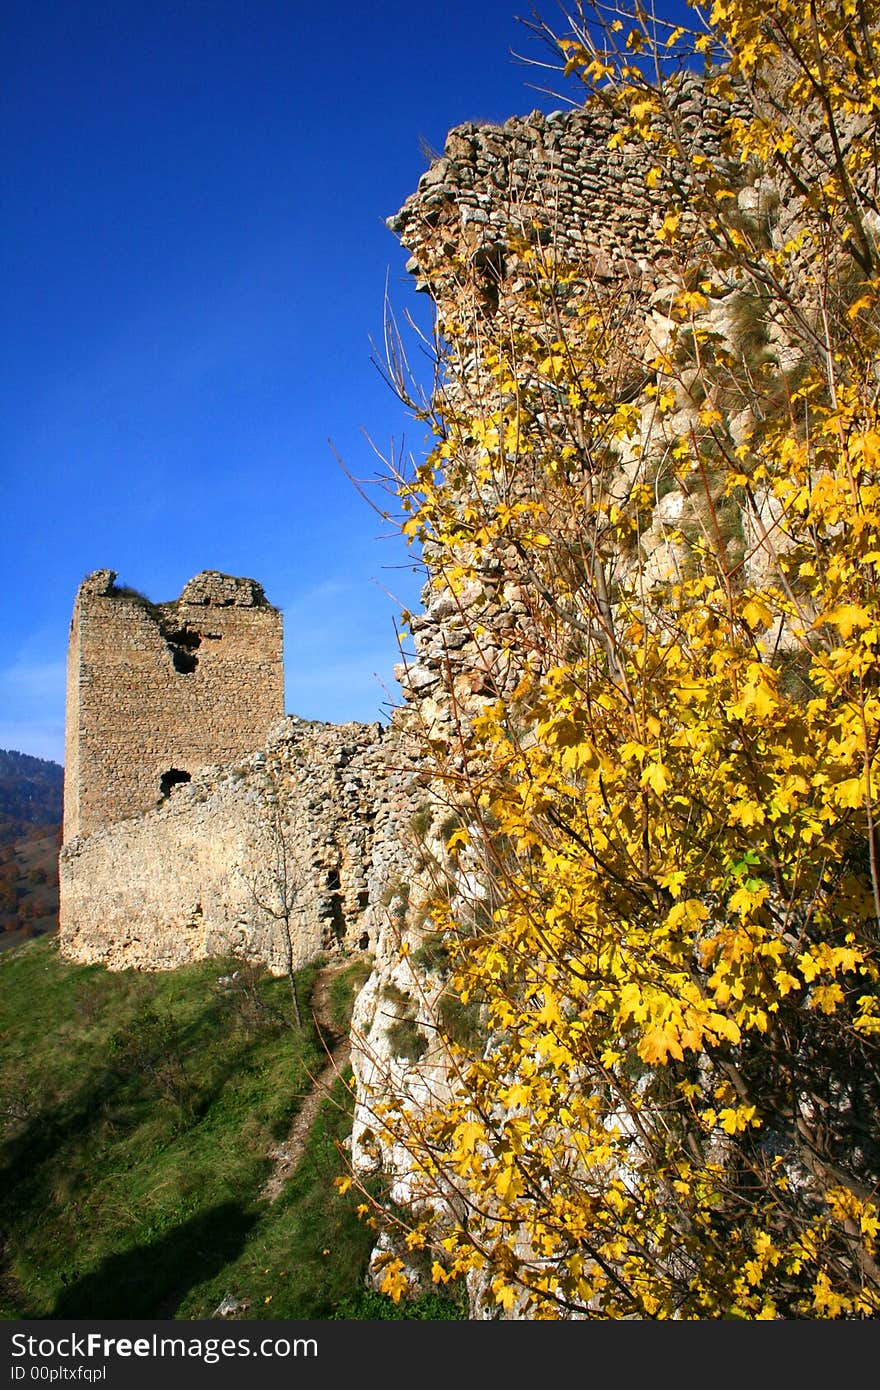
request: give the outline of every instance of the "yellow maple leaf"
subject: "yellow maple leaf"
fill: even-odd
[[[521,1174],[513,1162],[511,1162],[502,1168],[495,1180],[495,1188],[500,1198],[504,1201],[511,1201],[522,1192],[524,1183]]]
[[[483,1136],[483,1127],[477,1122],[470,1120],[461,1123],[454,1132],[459,1152],[464,1154],[471,1153]]]
[[[638,1054],[644,1062],[665,1064],[670,1056],[676,1060],[683,1060],[683,1052],[680,1044],[678,1029],[673,1025],[667,1024],[657,1026],[646,1032],[638,1046]]]
[[[660,228],[656,231],[656,239],[665,244],[672,244],[676,239],[680,225],[681,217],[679,213],[675,212],[667,213]]]
[[[855,628],[862,628],[870,625],[875,619],[863,608],[853,604],[843,604],[820,616],[816,621],[816,625],[827,623],[836,627],[845,641],[849,638]]]
[[[671,784],[671,779],[667,769],[662,762],[652,762],[646,766],[641,775],[640,784],[649,787],[658,795],[662,796]]]
[[[752,627],[763,628],[769,625],[773,619],[772,612],[763,599],[757,596],[752,596],[743,604],[742,615],[746,622]]]
[[[516,1301],[516,1289],[499,1277],[492,1281],[492,1289],[496,1300],[504,1309],[509,1310],[513,1307]]]
[[[862,805],[865,799],[865,783],[863,777],[852,777],[835,784],[831,789],[831,794],[835,802],[842,807],[854,808]]]
[[[725,1107],[719,1111],[718,1116],[721,1126],[728,1134],[733,1135],[746,1129],[751,1125],[757,1124],[756,1115],[756,1108],[752,1106],[742,1106],[737,1108]]]

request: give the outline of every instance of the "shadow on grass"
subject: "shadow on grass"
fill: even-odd
[[[163,1114],[170,1133],[182,1135],[199,1123],[221,1100],[230,1082],[238,1076],[246,1046],[227,1045],[222,1062],[213,1059],[213,1073],[207,1082],[201,1074],[198,1086],[184,1076],[173,1087],[164,1080],[153,1058],[139,1058],[95,1070],[57,1103],[32,1112],[17,1134],[0,1143],[0,1225],[5,1215],[12,1224],[29,1206],[44,1212],[58,1169],[80,1162],[88,1166],[91,1149],[105,1127],[112,1137],[133,1133],[145,1119]],[[195,1059],[190,1065],[197,1068],[200,1054],[193,1048]],[[311,1054],[307,1054],[307,1061],[315,1065]]]
[[[227,1201],[202,1212],[155,1240],[107,1257],[95,1271],[71,1284],[59,1296],[49,1317],[59,1319],[78,1319],[86,1317],[121,1318],[171,1318],[189,1288],[212,1277],[239,1255],[257,1215]]]

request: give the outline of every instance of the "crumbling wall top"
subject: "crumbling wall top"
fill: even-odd
[[[99,569],[88,574],[80,586],[80,592],[104,596],[108,595],[112,592],[117,575],[115,571],[108,569]]]
[[[645,284],[654,281],[660,248],[655,233],[663,218],[662,204],[646,178],[658,155],[652,144],[628,138],[616,114],[594,100],[570,109],[512,117],[500,125],[465,123],[449,131],[443,152],[421,176],[416,190],[386,223],[412,254],[407,266],[419,289],[429,290],[442,308],[447,307],[469,275],[489,280],[484,308],[496,306],[498,287],[508,273],[516,279],[516,241],[548,243],[556,260],[583,265],[594,282]],[[666,113],[662,118],[681,151],[691,146],[720,170],[731,158],[724,148],[724,133],[737,101],[713,95],[698,72],[683,71],[663,84]],[[675,168],[674,180],[688,181],[686,157]]]
[[[258,582],[251,578],[231,576],[217,571],[202,571],[187,583],[181,593],[179,602],[211,606],[270,607],[263,588]]]
[[[232,576],[215,570],[206,570],[196,575],[185,585],[176,603],[218,607],[249,607],[272,608],[261,584],[252,578]],[[155,608],[169,608],[174,604],[153,604],[131,588],[116,585],[117,573],[109,569],[99,569],[87,575],[80,586],[80,593],[102,597],[135,598]]]

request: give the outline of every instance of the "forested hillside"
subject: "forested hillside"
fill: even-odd
[[[60,825],[62,814],[63,767],[52,761],[11,750],[0,749],[0,844],[8,844],[37,826],[46,827]]]
[[[61,836],[63,768],[55,762],[10,750],[0,750],[0,950],[30,936],[39,935],[56,928],[58,914],[58,854]]]

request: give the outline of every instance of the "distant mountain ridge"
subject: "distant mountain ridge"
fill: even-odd
[[[62,819],[63,767],[55,762],[12,750],[0,749],[0,844],[8,844],[38,826],[59,826]]]

